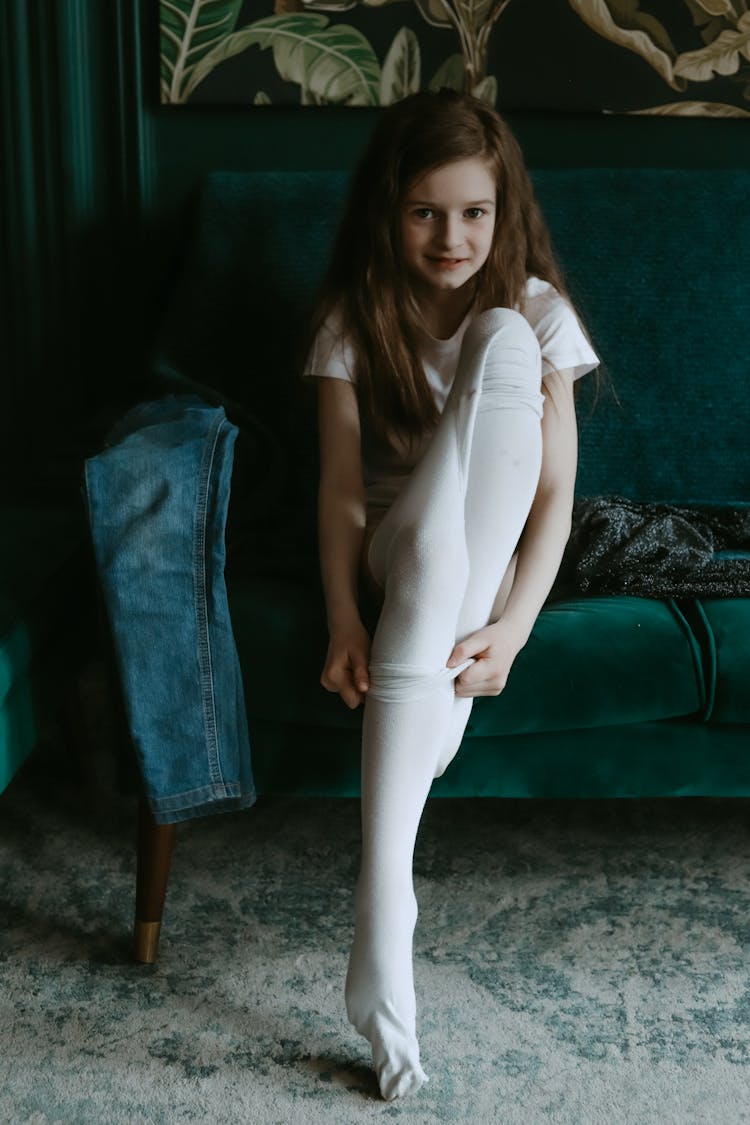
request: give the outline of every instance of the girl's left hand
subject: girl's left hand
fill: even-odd
[[[475,658],[475,663],[463,671],[454,682],[456,696],[465,697],[498,696],[504,688],[513,663],[523,644],[499,621],[476,632],[455,646],[447,663],[447,667],[454,667],[470,658]]]

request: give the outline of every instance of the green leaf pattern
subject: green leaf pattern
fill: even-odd
[[[497,0],[416,0],[421,13],[424,19],[433,25],[446,27],[455,25],[460,21],[465,26],[478,30],[485,24]]]
[[[447,0],[415,0],[423,18],[432,26],[448,28],[455,24],[455,17],[452,4]]]
[[[186,101],[200,80],[195,81],[195,73],[202,59],[234,29],[242,6],[242,0],[160,0],[160,71],[161,101],[167,103],[181,103]]]
[[[302,0],[304,11],[288,11],[261,19],[236,30],[244,0],[160,0],[160,79],[162,103],[185,104],[202,81],[225,61],[253,47],[271,51],[278,76],[299,86],[301,105],[388,105],[421,88],[422,68],[419,39],[412,29],[402,26],[392,41],[381,64],[371,44],[359,29],[319,13],[332,12],[333,18],[360,5],[374,9],[405,0]],[[679,53],[664,22],[665,5],[658,5],[659,18],[638,0],[567,0],[572,10],[596,33],[645,60],[674,91],[686,91],[690,82],[708,82],[718,75],[743,84],[743,96],[750,99],[750,11],[746,0],[684,0],[704,47]],[[488,73],[489,36],[511,0],[413,0],[423,19],[433,27],[445,29],[458,39],[461,52],[448,55],[428,83],[428,88],[468,89],[493,105],[497,100],[500,75]],[[668,115],[747,116],[745,111],[722,102],[687,99],[633,112]],[[269,105],[272,99],[262,90],[254,98],[255,105]]]
[[[465,82],[465,69],[463,55],[455,54],[448,57],[440,66],[429,83],[428,89],[435,91],[445,87],[459,91],[463,90]]]
[[[416,93],[420,89],[421,73],[421,58],[419,44],[415,33],[410,29],[403,27],[396,35],[384,61],[379,85],[380,104],[387,105],[402,99],[412,93]]]
[[[381,69],[371,46],[360,30],[345,24],[330,26],[328,17],[313,13],[291,13],[261,19],[224,39],[198,66],[207,72],[223,61],[254,45],[272,49],[277,70],[283,79],[300,85],[303,104],[377,105]]]

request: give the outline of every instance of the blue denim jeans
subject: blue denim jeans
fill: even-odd
[[[84,481],[95,557],[118,666],[127,718],[151,809],[158,824],[250,806],[255,800],[243,688],[224,581],[226,523],[237,427],[227,420],[223,407],[211,406],[196,395],[170,395],[134,408],[110,431],[105,449],[85,463]]]

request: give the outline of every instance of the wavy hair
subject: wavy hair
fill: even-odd
[[[414,94],[388,108],[382,115],[354,175],[326,275],[321,286],[310,329],[310,342],[334,310],[341,316],[343,332],[352,346],[355,366],[353,374],[362,422],[380,439],[419,437],[438,422],[438,411],[419,356],[419,314],[401,258],[401,211],[411,186],[426,173],[452,162],[473,158],[485,161],[494,178],[498,198],[491,254],[474,279],[474,307],[477,312],[497,306],[522,308],[527,279],[532,274],[554,285],[561,294],[568,296],[518,143],[498,112],[473,96],[445,89]]]

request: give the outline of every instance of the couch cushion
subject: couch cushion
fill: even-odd
[[[750,598],[703,600],[696,607],[703,619],[706,629],[706,649],[713,671],[713,683],[708,702],[707,717],[710,721],[720,723],[746,723],[750,721]]]
[[[519,655],[504,692],[496,698],[477,700],[467,733],[481,736],[589,728],[678,717],[700,712],[705,695],[698,645],[675,604],[635,597],[593,597],[557,603],[547,607],[539,616],[526,648]]]
[[[675,605],[639,598],[598,597],[558,603],[541,612],[528,645],[519,656],[505,691],[498,697],[477,700],[467,733],[482,736],[587,728],[684,716],[702,712],[705,696],[699,652],[693,636]],[[250,720],[278,718],[287,723],[352,727],[360,722],[361,709],[351,713],[339,698],[326,692],[318,683],[326,648],[325,617],[319,592],[268,578],[235,582],[229,590],[232,616],[243,672]]]

